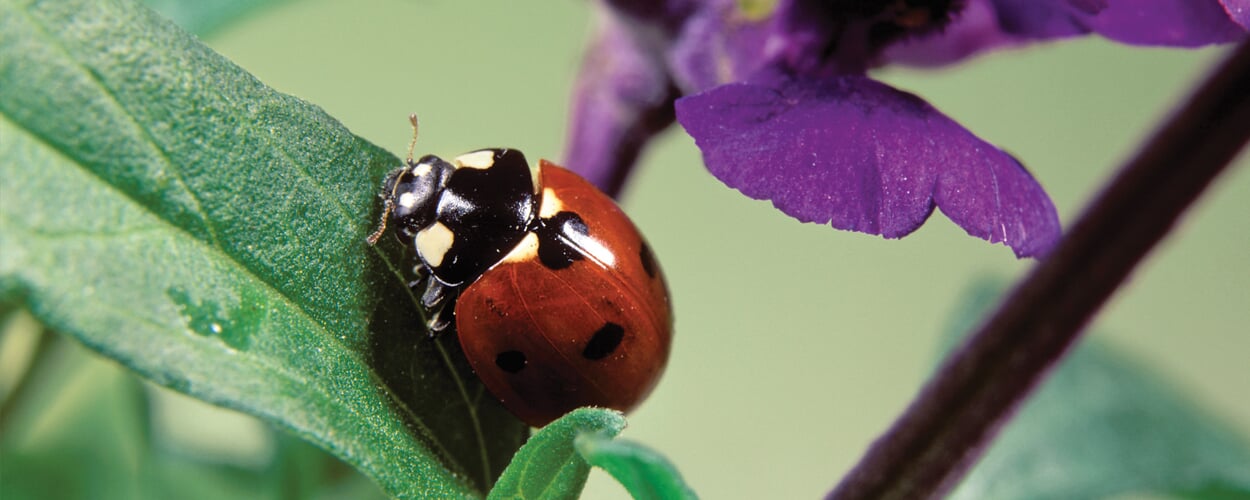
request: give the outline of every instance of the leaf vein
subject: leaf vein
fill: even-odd
[[[309,325],[309,332],[340,346],[351,361],[360,366],[374,387],[381,387],[384,394],[406,412],[417,427],[423,441],[431,444],[435,451],[449,467],[460,468],[446,448],[427,425],[398,398],[375,370],[359,354],[356,350],[349,348],[330,332],[328,326],[317,319],[273,284],[263,279],[249,267],[236,259],[221,248],[213,246],[191,235],[186,229],[161,216],[151,207],[132,197],[128,192],[100,177],[80,163],[76,157],[67,153],[20,123],[10,120],[27,133],[25,135],[64,157],[69,164],[85,171],[97,179],[101,185],[121,195],[122,199],[128,200],[141,211],[149,214],[176,233],[186,234],[190,240],[205,246],[207,254],[214,255],[236,271],[250,279],[279,298],[280,302]],[[349,407],[356,416],[361,417],[354,405],[342,405]],[[360,422],[371,422],[371,419],[359,418]],[[20,228],[26,225],[16,224]]]
[[[190,197],[192,204],[192,211],[204,225],[212,246],[221,248],[221,243],[214,225],[203,208],[202,202],[198,195],[187,183],[183,172],[178,168],[164,148],[160,146],[148,128],[134,116],[105,82],[100,73],[93,68],[86,65],[76,58],[60,40],[50,34],[45,25],[23,9],[22,13],[41,34],[47,43],[61,52],[67,60],[72,62],[95,82],[95,86],[118,111],[118,115],[127,119],[139,133],[139,139],[158,155],[168,170],[174,174],[175,180],[186,194]],[[53,147],[69,157],[77,157],[69,152]],[[128,197],[134,198],[128,193]]]

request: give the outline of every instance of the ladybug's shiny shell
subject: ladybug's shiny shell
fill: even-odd
[[[541,426],[580,406],[601,406],[629,412],[653,389],[668,360],[672,321],[667,289],[659,266],[637,228],[610,198],[575,174],[544,160],[533,170],[519,150],[485,149],[460,155],[449,162],[430,154],[389,174],[382,193],[390,223],[400,241],[416,250],[418,279],[412,285],[420,295],[432,334],[444,331],[454,322],[465,357],[488,389],[513,413],[530,425]],[[382,229],[369,238],[375,242]]]
[[[666,284],[648,245],[630,220],[611,199],[577,175],[543,160],[539,168],[541,192],[538,225],[516,247],[463,291],[455,305],[455,323],[465,355],[484,384],[509,410],[531,425],[541,426],[579,406],[598,406],[630,411],[651,392],[666,364],[669,354],[672,321]]]

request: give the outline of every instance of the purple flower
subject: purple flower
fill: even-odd
[[[1119,42],[1138,45],[1158,45],[1191,47],[1235,41],[1245,35],[1245,0],[1070,0],[1063,1],[1011,0],[993,0],[1002,30],[1009,34],[1027,38],[1041,39],[1095,33]],[[1243,11],[1239,22],[1234,16],[1235,9]]]
[[[735,0],[605,1],[597,37],[587,54],[575,93],[566,163],[615,196],[648,139],[677,120],[695,140],[709,169],[719,180],[753,198],[771,200],[777,208],[796,219],[898,239],[917,229],[936,208],[973,236],[1006,244],[1019,256],[1044,256],[1060,236],[1056,211],[1042,188],[1015,158],[972,134],[920,98],[867,77],[868,70],[885,63],[939,65],[955,62],[981,51],[1047,39],[1094,34],[1128,44],[1189,47],[1230,42],[1245,37],[1250,18],[1250,0],[780,0],[776,2]]]

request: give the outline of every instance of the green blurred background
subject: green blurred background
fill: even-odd
[[[622,204],[648,236],[670,280],[677,320],[674,350],[667,374],[651,398],[631,418],[624,436],[657,448],[673,460],[697,492],[707,498],[810,498],[824,494],[914,395],[933,362],[939,335],[961,295],[977,277],[1018,277],[1034,263],[1015,260],[1010,250],[968,237],[940,214],[907,239],[893,241],[792,221],[766,203],[747,199],[707,174],[691,139],[674,127],[647,152]],[[478,147],[508,146],[557,160],[562,151],[569,89],[595,18],[588,2],[331,1],[301,0],[270,7],[210,35],[204,41],[271,86],[319,105],[360,135],[403,156],[409,137],[406,114],[419,112],[422,125],[418,153],[454,154]],[[1085,39],[989,54],[943,71],[889,69],[875,76],[922,96],[976,133],[1020,157],[1048,190],[1066,224],[1219,55],[1221,50],[1183,51],[1131,48]],[[1244,154],[1240,167],[1225,176],[1096,321],[1096,331],[1147,363],[1250,438],[1250,174]],[[154,438],[243,465],[273,452],[259,423],[167,393],[157,400]],[[586,490],[588,499],[627,496],[606,474],[595,471]]]

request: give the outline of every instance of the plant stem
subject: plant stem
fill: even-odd
[[[1225,169],[1250,136],[1250,42],[1245,40],[1124,168],[1086,210],[1048,258],[1040,263],[963,345],[948,358],[907,409],[830,494],[829,499],[891,499],[939,497],[955,487],[1020,402],[1081,335],[1083,327],[1216,176]]]

